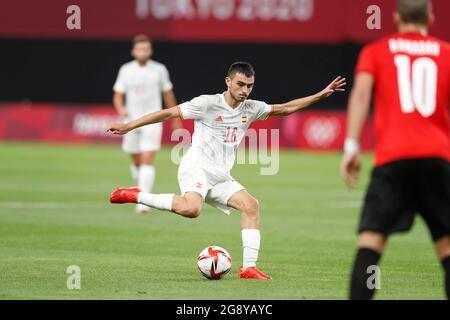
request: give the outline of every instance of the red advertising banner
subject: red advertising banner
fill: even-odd
[[[6,104],[0,106],[0,141],[23,141],[89,143],[120,143],[121,138],[106,132],[112,122],[120,121],[112,106],[106,105],[75,106],[47,104]],[[288,117],[271,117],[267,120],[254,122],[251,127],[256,133],[258,139],[267,137],[268,147],[273,143],[273,139],[279,138],[278,145],[282,148],[287,148],[307,150],[341,150],[344,141],[346,129],[346,113],[341,111],[304,111]],[[374,131],[370,120],[365,126],[363,130],[361,145],[363,150],[371,150],[374,146]],[[177,138],[173,138],[169,122],[164,122],[163,144],[176,144],[180,142]],[[191,133],[193,132],[193,121],[183,121],[183,127]]]
[[[41,1],[21,0],[0,2],[0,37],[107,39],[129,39],[137,33],[146,33],[154,39],[167,41],[238,42],[285,42],[289,43],[310,42],[335,42],[352,41],[363,42],[372,40],[393,32],[392,13],[395,8],[396,0],[216,0],[124,0],[117,1],[101,0],[45,0]],[[433,0],[434,10],[437,18],[436,23],[432,30],[433,34],[446,40],[450,40],[450,22],[446,17],[450,11],[450,0]]]

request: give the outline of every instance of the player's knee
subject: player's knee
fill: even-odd
[[[436,241],[436,247],[437,253],[440,259],[443,259],[449,256],[450,256],[450,236],[444,236]]]
[[[385,235],[377,232],[368,231],[364,231],[359,235],[358,246],[360,248],[367,248],[375,251],[381,254],[384,252],[386,244],[387,239]]]
[[[253,218],[258,218],[259,216],[260,205],[258,200],[252,197],[245,201],[245,202],[243,206],[243,213]]]
[[[189,218],[196,218],[200,216],[201,210],[200,208],[196,206],[189,205],[183,210],[184,215]]]

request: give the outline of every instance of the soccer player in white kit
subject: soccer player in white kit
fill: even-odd
[[[119,71],[118,76],[113,88],[114,93],[113,103],[119,115],[130,121],[149,113],[161,110],[163,100],[167,108],[177,105],[168,71],[164,65],[154,60],[150,59],[153,52],[150,39],[144,35],[137,35],[133,40],[133,45],[131,53],[135,60],[124,64]],[[136,184],[145,192],[152,192],[155,176],[154,159],[161,145],[162,129],[162,123],[157,123],[136,130],[123,137],[122,147],[123,151],[131,155],[132,160],[131,169],[131,175]],[[148,206],[138,204],[135,212],[144,213],[150,210]],[[181,121],[175,118],[172,123],[172,128],[181,126]]]
[[[221,94],[200,96],[172,108],[153,113],[125,124],[113,124],[108,131],[121,135],[143,126],[174,118],[195,119],[195,124],[191,147],[181,161],[178,172],[178,177],[181,195],[167,194],[155,194],[143,192],[140,188],[120,188],[112,193],[110,199],[111,203],[138,203],[163,210],[167,210],[188,218],[199,217],[204,201],[229,215],[231,207],[242,212],[241,231],[243,246],[243,263],[238,272],[240,278],[266,279],[272,278],[256,268],[260,244],[259,220],[260,212],[259,202],[240,184],[229,174],[234,163],[237,148],[250,125],[253,121],[264,120],[271,116],[287,116],[339,91],[344,91],[345,79],[338,77],[323,90],[314,95],[281,104],[270,105],[263,102],[247,99],[253,88],[255,77],[254,68],[247,62],[235,62],[229,69],[226,79],[227,91]]]

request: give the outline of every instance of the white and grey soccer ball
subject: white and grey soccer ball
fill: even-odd
[[[198,256],[197,263],[198,269],[203,276],[211,280],[218,280],[222,278],[231,270],[232,262],[230,254],[223,248],[218,246],[210,246],[201,251]]]

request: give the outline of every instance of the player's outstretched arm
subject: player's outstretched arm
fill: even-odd
[[[112,124],[107,131],[115,134],[122,135],[134,129],[150,124],[162,122],[168,119],[172,119],[180,116],[178,112],[177,106],[174,107],[170,108],[148,114],[137,119],[124,124],[116,123]]]
[[[330,96],[335,92],[340,92],[345,91],[346,79],[339,76],[333,81],[323,90],[313,95],[306,97],[293,100],[283,104],[274,104],[271,115],[286,116],[296,112],[313,104],[321,100]]]

